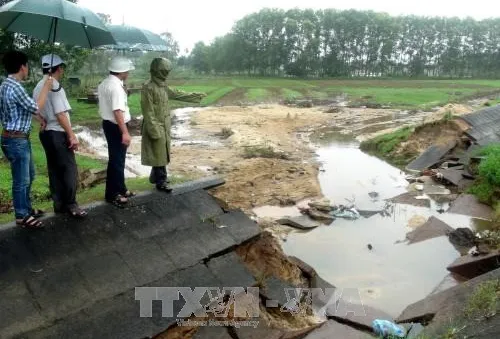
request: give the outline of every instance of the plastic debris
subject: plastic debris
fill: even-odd
[[[359,219],[361,215],[359,213],[354,207],[350,207],[340,206],[338,208],[331,212],[329,213],[333,216],[337,218],[342,218],[350,220],[354,220]]]
[[[390,337],[394,337],[405,338],[406,334],[406,330],[402,327],[388,320],[383,320],[377,319],[372,322],[373,332],[374,330],[375,334],[381,336],[385,338]]]

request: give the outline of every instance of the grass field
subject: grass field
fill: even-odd
[[[349,101],[363,103],[368,102],[398,108],[424,109],[453,102],[458,102],[480,96],[496,94],[500,92],[500,80],[349,80],[304,80],[261,78],[209,78],[193,80],[171,80],[170,84],[180,89],[190,91],[205,91],[209,96],[203,100],[202,105],[213,105],[220,101],[237,103],[242,102],[258,103],[264,101],[270,97],[280,100],[308,98],[334,99],[337,95],[346,95]]]
[[[303,80],[279,78],[243,78],[217,77],[185,80],[172,79],[169,84],[178,89],[191,92],[203,92],[208,93],[200,105],[207,106],[223,103],[227,104],[290,100],[306,98],[333,99],[339,95],[346,95],[348,100],[355,103],[374,103],[395,108],[415,109],[428,108],[453,102],[457,102],[476,97],[500,93],[500,80],[334,80]],[[45,154],[35,131],[32,138],[37,177],[33,186],[33,197],[38,207],[46,208],[51,206],[47,178]],[[71,117],[73,124],[94,124],[100,121],[97,106],[78,102],[75,98],[71,98],[70,103],[73,110]],[[0,162],[0,207],[5,210],[10,203],[11,178],[9,164],[2,158]],[[103,186],[101,185],[79,193],[79,199],[82,203],[103,199]],[[79,169],[103,168],[106,163],[80,156],[78,158]],[[140,94],[134,94],[129,97],[129,106],[133,116],[141,116]],[[150,186],[147,180],[141,179],[129,180],[129,187],[142,191]],[[175,108],[194,105],[171,100],[170,107]],[[129,87],[139,87],[143,80],[130,78]],[[8,213],[0,213],[0,223],[13,217]],[[500,102],[498,98],[490,101],[492,105]]]
[[[279,78],[253,78],[216,77],[212,78],[188,79],[170,79],[170,85],[181,90],[196,92],[205,92],[208,96],[202,101],[201,106],[208,106],[220,103],[228,104],[268,102],[308,98],[323,99],[334,99],[340,95],[346,95],[349,102],[362,104],[369,103],[405,109],[425,109],[453,102],[458,102],[477,97],[500,93],[500,80],[382,80],[378,79],[364,80],[306,80]],[[140,108],[138,94],[130,97],[130,106]],[[134,87],[139,87],[143,80],[130,78],[130,84]],[[175,101],[171,103],[173,108],[185,106],[184,104]]]

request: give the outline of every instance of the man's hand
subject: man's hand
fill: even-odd
[[[47,124],[46,120],[42,117],[41,116],[40,123],[40,131],[42,131],[42,133],[45,129],[47,125]]]
[[[78,150],[79,142],[79,141],[75,134],[73,134],[68,137],[68,141],[69,145],[68,148],[72,150],[77,151]]]
[[[128,132],[123,134],[122,135],[122,144],[126,146],[129,146],[131,142],[131,137],[129,133]]]
[[[50,75],[46,81],[45,80],[44,86],[48,91],[52,90],[53,86],[53,82],[54,80]]]
[[[45,119],[41,116],[39,111],[35,114],[34,118],[40,123],[40,130],[42,133],[45,129],[47,125],[47,123]]]

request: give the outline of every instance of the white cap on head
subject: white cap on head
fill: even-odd
[[[123,57],[116,57],[111,60],[109,64],[108,69],[110,72],[119,73],[123,73],[134,70],[135,68],[131,60],[128,59]]]
[[[60,65],[65,63],[61,58],[61,57],[55,54],[49,54],[42,57],[42,68],[46,68],[44,69],[56,67]]]

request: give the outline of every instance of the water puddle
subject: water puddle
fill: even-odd
[[[181,108],[171,111],[174,118],[174,123],[172,127],[172,137],[176,139],[186,139],[193,133],[190,127],[191,119],[192,114],[203,109],[204,108],[198,108],[189,107],[185,108]]]
[[[381,309],[395,317],[401,313],[406,306],[422,299],[434,291],[457,284],[456,280],[445,268],[461,255],[445,236],[411,244],[405,242],[406,234],[412,230],[408,222],[413,218],[427,219],[434,216],[453,227],[470,227],[478,230],[486,228],[488,223],[465,216],[445,213],[449,204],[439,204],[433,201],[430,208],[415,207],[410,205],[388,204],[385,200],[406,192],[409,183],[405,180],[406,174],[377,158],[361,152],[352,135],[346,135],[337,128],[329,131],[324,130],[316,133],[312,140],[320,145],[317,153],[321,166],[319,181],[324,195],[334,204],[354,204],[358,210],[377,211],[385,209],[390,212],[384,216],[377,214],[369,218],[360,218],[355,221],[337,218],[330,226],[323,226],[306,233],[291,232],[282,244],[285,254],[296,256],[314,267],[323,278],[338,288],[358,288],[363,302],[368,305]],[[278,208],[263,207],[253,210],[258,216],[278,217],[301,215],[297,207]]]

